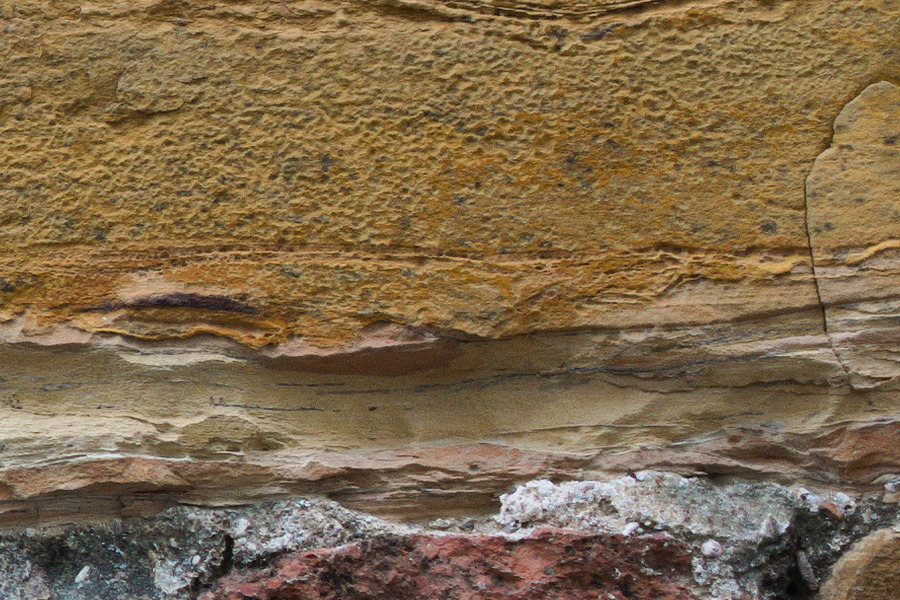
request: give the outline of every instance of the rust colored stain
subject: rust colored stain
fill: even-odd
[[[390,598],[394,600],[432,598],[452,598],[460,600],[580,600],[586,598],[601,598],[613,600],[663,598],[674,600],[694,598],[680,583],[690,577],[690,554],[684,546],[666,537],[627,538],[622,536],[588,535],[549,529],[519,540],[495,536],[430,536],[386,537],[332,549],[321,549],[284,556],[269,568],[237,572],[220,580],[214,588],[201,596],[201,600],[305,600]]]

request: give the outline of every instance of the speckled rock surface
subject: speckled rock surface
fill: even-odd
[[[820,495],[803,488],[787,488],[776,484],[739,482],[725,487],[704,479],[686,478],[671,473],[639,472],[632,476],[604,482],[568,482],[557,485],[545,480],[531,482],[502,497],[498,523],[514,529],[547,526],[570,528],[585,531],[637,535],[663,532],[693,547],[693,573],[696,584],[711,598],[813,598],[834,560],[856,539],[897,516],[896,505],[862,501],[841,492]]]
[[[364,327],[379,321],[487,337],[555,329],[709,323],[817,307],[809,257],[803,184],[841,109],[871,83],[898,77],[895,1],[667,2],[532,5],[352,0],[214,3],[207,0],[67,3],[28,0],[2,6],[3,32],[3,220],[0,229],[3,311],[33,336],[59,322],[86,333],[115,333],[143,339],[182,337],[210,332],[256,347],[289,340],[326,348],[352,341]],[[896,236],[890,219],[867,220],[866,249]]]
[[[202,0],[0,1],[0,527],[62,526],[103,517],[143,518],[180,505],[223,506],[318,494],[373,514],[404,520],[480,515],[496,509],[499,496],[528,479],[599,479],[647,468],[794,484],[860,495],[877,493],[900,476],[900,381],[898,307],[900,8],[896,0],[501,1],[361,0],[208,1]]]
[[[724,485],[705,478],[685,478],[669,473],[641,471],[632,477],[553,484],[544,480],[530,482],[505,495],[499,514],[436,519],[426,524],[393,524],[319,498],[217,508],[178,506],[153,516],[106,519],[75,525],[0,531],[0,596],[6,600],[265,600],[303,598],[413,599],[446,597],[475,600],[576,599],[598,596],[612,600],[655,598],[714,600],[813,600],[823,580],[827,594],[836,579],[857,590],[866,588],[853,565],[862,565],[875,578],[892,564],[882,543],[887,527],[897,516],[897,505],[875,496],[863,497],[742,481]],[[862,537],[829,576],[838,555]]]
[[[658,466],[689,473],[741,473],[873,490],[900,472],[896,349],[897,125],[897,4],[892,1],[675,2],[515,4],[494,5],[355,1],[249,3],[101,1],[76,5],[32,0],[2,5],[0,247],[0,521],[54,522],[96,511],[143,512],[174,502],[246,501],[315,492],[395,515],[485,508],[513,483],[579,471],[587,475]]]
[[[75,600],[192,599],[237,565],[249,565],[289,551],[337,546],[377,535],[407,533],[407,528],[390,524],[324,500],[293,500],[232,509],[172,508],[150,519],[132,519],[124,521],[100,521],[82,526],[43,530],[29,529],[17,535],[0,532],[0,596],[6,600],[66,599]]]
[[[578,600],[587,594],[611,600],[622,598],[688,600],[695,597],[686,584],[690,579],[690,557],[679,543],[663,538],[631,539],[548,530],[524,538],[512,539],[495,536],[418,536],[380,539],[337,549],[288,555],[268,569],[245,572],[223,579],[212,591],[200,595],[200,600],[313,600],[338,598],[357,599],[391,598],[397,600],[428,598],[457,598],[461,600],[525,600],[536,598],[551,600]]]

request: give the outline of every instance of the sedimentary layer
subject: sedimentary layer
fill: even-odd
[[[633,2],[239,2],[173,1],[65,3],[30,0],[0,4],[0,521],[22,527],[117,516],[149,515],[176,504],[226,505],[315,493],[381,514],[406,519],[490,511],[509,487],[533,478],[573,479],[661,466],[686,474],[736,475],[871,493],[899,477],[898,312],[900,10],[894,0]]]
[[[897,7],[894,1],[662,2],[533,5],[381,2],[216,3],[201,1],[52,3],[34,0],[3,5],[3,214],[0,236],[1,307],[7,319],[24,318],[28,336],[62,322],[83,331],[159,340],[211,333],[258,348],[296,338],[319,348],[349,343],[366,327],[381,321],[488,339],[536,331],[711,323],[817,307],[809,243],[828,253],[834,244],[814,221],[830,210],[853,210],[852,226],[831,219],[831,234],[861,268],[890,256],[896,236],[895,169]],[[817,160],[830,143],[832,123],[845,105],[847,128],[858,111],[873,134],[842,169],[855,173],[825,195],[815,187],[829,172],[842,143]],[[803,185],[816,163],[809,196]],[[839,303],[868,300],[852,294]]]
[[[636,333],[572,333],[483,342],[457,342],[450,348],[397,350],[396,363],[416,365],[421,352],[426,368],[390,375],[366,371],[387,362],[382,350],[357,364],[350,358],[321,359],[319,373],[242,355],[238,349],[214,344],[169,348],[134,344],[93,350],[13,345],[4,349],[1,498],[4,521],[52,520],[84,513],[131,510],[163,499],[215,503],[318,491],[377,512],[424,513],[489,507],[497,495],[521,479],[634,469],[661,464],[685,472],[757,474],[785,481],[810,480],[823,484],[879,487],[898,472],[896,391],[889,389],[855,391],[848,387],[830,349],[802,337],[773,349],[764,332],[774,325],[766,319],[754,339],[752,326],[744,329],[745,342],[697,343],[717,336],[718,329],[693,329],[641,336]],[[152,361],[197,362],[161,368]],[[362,372],[340,372],[355,364]],[[630,340],[628,355],[620,345]]]

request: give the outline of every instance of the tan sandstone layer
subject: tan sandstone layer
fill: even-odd
[[[900,583],[900,571],[897,567],[900,556],[900,532],[895,528],[885,528],[872,533],[856,543],[833,568],[832,575],[822,590],[822,600],[873,600],[892,597]]]
[[[0,523],[18,524],[147,511],[174,502],[227,503],[316,491],[374,510],[408,516],[484,508],[514,482],[656,466],[875,490],[899,473],[898,316],[900,8],[896,0],[631,2],[207,2],[203,0],[81,3],[28,0],[0,3],[0,337]]]

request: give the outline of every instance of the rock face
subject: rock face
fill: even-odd
[[[896,528],[878,530],[858,542],[845,554],[835,566],[832,574],[822,591],[822,600],[866,600],[880,598],[888,598],[896,594],[900,580],[897,566],[900,559],[900,534]]]
[[[532,527],[546,525],[592,532],[619,533],[639,536],[663,532],[693,547],[693,581],[703,588],[702,595],[714,598],[786,598],[809,597],[818,590],[836,556],[862,534],[897,516],[896,506],[862,503],[842,492],[823,498],[803,488],[789,488],[769,483],[740,483],[720,488],[703,479],[688,479],[668,473],[640,472],[633,476],[605,482],[568,482],[557,485],[545,480],[532,482],[501,498],[502,508],[496,521],[509,527]]]
[[[898,260],[900,248],[900,180],[896,175],[900,166],[900,87],[884,80],[868,87],[842,110],[835,122],[832,146],[817,158],[807,182],[807,196],[810,240],[818,290],[823,306],[826,329],[837,356],[855,387],[870,387],[897,380],[898,374],[898,295]],[[878,231],[883,223],[892,232],[888,238]]]
[[[471,600],[544,598],[550,600],[575,600],[583,597],[587,590],[606,598],[668,598],[678,600],[694,598],[693,594],[673,581],[689,578],[690,557],[677,545],[665,539],[629,540],[546,531],[527,538],[512,540],[498,537],[458,536],[389,538],[332,550],[309,552],[280,559],[275,566],[264,572],[243,573],[222,582],[214,590],[200,596],[201,600],[269,600],[277,598],[292,600],[344,598],[353,599],[384,598],[456,598]]]
[[[139,519],[184,505],[223,507],[310,496],[403,521],[483,515],[498,510],[500,495],[529,480],[602,480],[643,469],[803,486],[821,495],[839,490],[875,502],[897,501],[888,488],[900,480],[900,106],[900,8],[896,0],[672,0],[596,1],[286,0],[275,2],[180,0],[15,1],[0,6],[0,528],[69,527],[103,518]],[[338,572],[346,555],[373,556],[387,547],[361,545],[290,560],[240,581],[260,581],[297,568],[315,579]],[[598,566],[609,541],[591,538],[570,575]],[[433,531],[391,541],[407,557],[423,552]],[[825,578],[824,559],[804,558],[791,568]],[[519,551],[494,538],[476,542],[498,556]],[[631,548],[620,547],[621,564],[638,568]],[[468,578],[487,567],[473,556]],[[470,539],[451,548],[468,557]],[[543,548],[540,536],[517,547]],[[328,594],[322,587],[289,593]]]
[[[471,600],[581,599],[597,597],[615,600],[656,598],[711,600],[811,598],[839,554],[862,537],[838,564],[825,590],[846,571],[854,590],[869,589],[868,599],[891,575],[878,578],[874,587],[855,575],[860,564],[873,574],[891,567],[891,555],[884,554],[886,525],[898,517],[895,506],[838,493],[819,497],[806,490],[765,483],[718,486],[708,480],[644,471],[620,479],[553,484],[545,480],[529,482],[503,497],[499,514],[475,518],[438,519],[426,525],[395,525],[321,499],[299,499],[228,508],[173,507],[155,516],[0,534],[0,595],[6,600],[67,599],[167,600],[384,599],[457,598]]]

